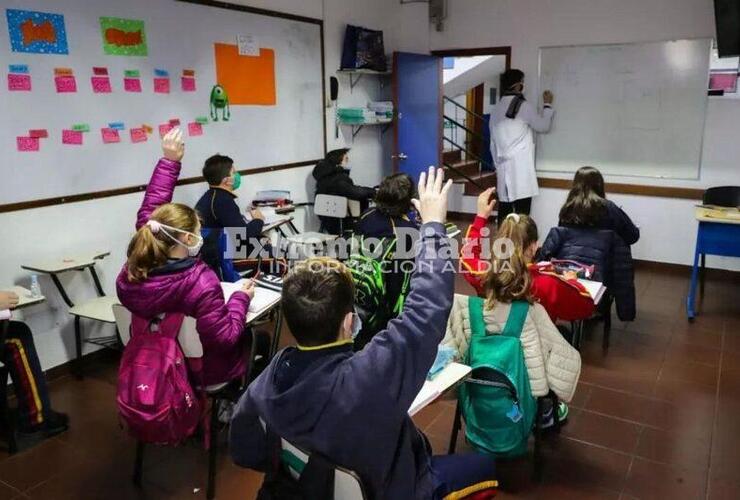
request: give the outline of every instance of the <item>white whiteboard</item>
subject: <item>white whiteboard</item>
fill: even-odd
[[[4,152],[0,168],[0,205],[129,187],[147,183],[160,152],[158,125],[177,117],[185,125],[199,116],[209,115],[209,96],[216,79],[214,42],[236,45],[237,35],[254,35],[259,46],[275,50],[276,105],[231,106],[231,121],[205,124],[203,137],[186,137],[186,155],[181,178],[200,176],[204,159],[217,152],[231,156],[241,169],[314,161],[324,156],[324,133],[322,47],[321,24],[166,0],[91,0],[17,1],[0,0],[3,32],[0,36],[2,80],[0,103],[4,115],[0,123],[0,143]],[[63,14],[69,50],[69,55],[29,54],[11,51],[5,17],[6,8]],[[144,20],[148,49],[147,57],[129,57],[104,54],[99,17],[115,17]],[[5,78],[10,64],[28,64],[32,81],[32,92],[9,92]],[[16,137],[26,135],[30,129],[48,129],[50,137],[41,140],[40,153],[16,152]],[[77,84],[78,93],[58,94],[54,82],[54,67],[73,68]],[[91,125],[82,146],[62,145],[62,131],[80,122]],[[107,67],[113,90],[112,94],[93,94],[91,82],[94,67]],[[100,129],[112,122],[124,122],[126,130],[121,131],[121,143],[103,145]],[[171,80],[171,94],[154,94],[153,87],[154,68],[167,69]],[[123,76],[126,69],[138,69],[141,75],[142,93],[124,93]],[[146,143],[132,144],[128,128],[149,123],[155,129]],[[183,92],[179,80],[184,69],[195,69],[197,92]]]
[[[617,45],[554,47],[540,49],[540,90],[550,89],[554,92],[556,113],[551,133],[539,135],[537,151],[537,171],[572,172],[585,165],[595,166],[606,174],[614,175],[697,179],[699,172],[706,110],[709,61],[711,41],[703,39]]]

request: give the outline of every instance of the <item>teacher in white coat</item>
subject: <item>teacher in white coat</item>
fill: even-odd
[[[509,69],[500,76],[501,98],[492,111],[490,124],[491,132],[492,152],[497,173],[498,219],[499,225],[509,213],[530,214],[532,197],[539,193],[535,169],[535,143],[534,132],[545,133],[549,131],[554,114],[552,106],[553,95],[549,90],[543,93],[544,108],[540,114],[535,105],[530,104],[524,97],[524,73],[517,69]]]

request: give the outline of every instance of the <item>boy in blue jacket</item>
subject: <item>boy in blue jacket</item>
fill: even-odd
[[[353,355],[352,335],[357,329],[352,278],[347,269],[338,261],[324,258],[309,259],[296,267],[284,280],[282,303],[283,312],[298,345],[281,351],[242,396],[231,423],[230,448],[233,459],[240,466],[261,470],[267,469],[268,451],[267,436],[260,419],[276,434],[302,449],[319,454],[359,475],[372,499],[441,499],[456,491],[465,490],[465,494],[496,486],[493,458],[478,454],[432,457],[429,444],[408,415],[408,409],[423,385],[444,334],[453,299],[455,275],[444,227],[450,182],[443,186],[443,173],[430,168],[429,175],[421,174],[418,199],[413,201],[423,221],[416,270],[403,311],[360,352]]]

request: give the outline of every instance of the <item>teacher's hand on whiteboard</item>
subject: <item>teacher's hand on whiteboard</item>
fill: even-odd
[[[171,130],[166,134],[162,140],[162,149],[165,158],[172,161],[180,162],[184,155],[184,143],[182,139],[182,132],[179,127]]]
[[[550,105],[552,104],[554,100],[554,96],[552,92],[549,90],[547,90],[543,92],[543,103],[546,105]]]

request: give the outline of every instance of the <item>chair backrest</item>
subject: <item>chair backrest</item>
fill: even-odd
[[[334,465],[334,500],[364,500],[368,498],[363,487],[362,482],[357,474],[347,469]],[[281,446],[283,451],[304,464],[308,463],[309,457],[307,453],[283,439],[281,439]],[[294,479],[298,479],[299,473],[291,467],[287,467]]]
[[[350,216],[353,217],[359,217],[361,214],[361,205],[359,201],[357,200],[348,199],[347,204],[348,202],[348,211]]]
[[[179,333],[178,340],[184,355],[188,358],[199,358],[203,356],[203,349],[196,327],[196,320],[191,317],[185,317]],[[122,342],[124,346],[130,341],[131,335],[130,330],[132,319],[132,314],[123,305],[117,304],[112,306],[117,328]]]
[[[314,212],[317,216],[321,216],[339,218],[345,218],[348,213],[348,199],[345,197],[333,195],[321,194],[317,194],[314,203]]]
[[[706,189],[703,196],[703,204],[720,206],[725,207],[740,207],[740,186],[721,186]]]

